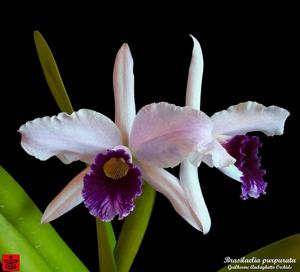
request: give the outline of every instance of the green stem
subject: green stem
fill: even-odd
[[[115,256],[119,272],[128,272],[132,264],[140,246],[147,228],[152,211],[155,199],[156,192],[145,182],[143,186],[143,192],[140,198],[136,202],[135,208],[133,213],[127,217],[123,224],[116,248],[115,249]]]
[[[20,253],[22,258],[30,258],[26,261],[40,263],[40,258],[54,271],[88,271],[87,269],[56,232],[50,224],[41,224],[40,221],[42,214],[26,193],[16,181],[0,165],[0,203],[1,227],[0,240],[1,250],[3,253],[12,252]],[[28,271],[34,271],[31,267]],[[39,271],[44,271],[41,267]]]
[[[98,239],[98,247],[99,267],[101,272],[116,272],[117,268],[114,256],[113,254],[116,243],[116,241],[114,233],[112,226],[112,224],[108,222],[103,222],[96,218],[97,237]]]

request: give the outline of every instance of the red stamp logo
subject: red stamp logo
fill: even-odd
[[[16,271],[20,271],[20,255],[16,254],[6,254],[2,255],[2,271],[12,272]]]

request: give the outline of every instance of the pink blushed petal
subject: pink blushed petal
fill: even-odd
[[[87,167],[70,181],[67,185],[51,202],[47,207],[41,219],[41,223],[47,223],[54,220],[64,214],[78,205],[83,201],[82,195],[83,183],[83,179],[86,174],[90,171],[90,167]]]
[[[208,165],[208,166],[213,167],[221,168],[226,167],[234,163],[236,161],[217,140],[215,140],[205,146],[198,152],[194,152],[190,155],[189,160],[193,165],[198,166],[200,165],[201,161],[202,161]]]
[[[235,165],[231,165],[229,166],[224,168],[220,168],[217,170],[219,170],[224,174],[233,179],[237,181],[242,182],[241,178],[243,175],[243,174]]]
[[[212,124],[209,117],[203,113],[189,107],[180,107],[163,102],[155,104],[155,103],[143,107],[138,113],[134,121],[129,142],[129,146],[134,155],[137,159],[161,168],[174,167],[184,160],[190,153],[213,140],[212,135]]]
[[[88,163],[92,163],[97,154],[115,146],[121,144],[121,136],[118,127],[107,117],[95,111],[82,109],[69,115],[65,113],[61,113],[56,116],[40,118],[28,122],[20,127],[19,131],[22,135],[21,144],[24,150],[31,155],[41,160],[46,160],[53,156],[57,156],[62,162],[67,163],[78,160]]]
[[[186,160],[180,164],[180,183],[186,195],[186,198],[190,206],[201,223],[202,229],[203,234],[207,234],[209,232],[211,225],[211,219],[206,205],[204,199],[200,186],[198,175],[198,168],[193,165],[187,160]]]
[[[201,47],[198,41],[191,35],[190,35],[193,40],[193,47],[192,56],[190,64],[187,84],[186,97],[186,106],[190,106],[195,109],[199,110],[200,108],[201,90],[202,83],[203,69],[203,57]]]
[[[198,230],[202,231],[202,226],[196,215],[194,213],[186,199],[185,193],[180,185],[179,180],[174,176],[165,170],[160,168],[155,167],[141,163],[138,164],[142,172],[143,178],[157,191],[161,193],[167,197],[179,215],[187,221],[191,225]]]
[[[128,144],[128,139],[129,135],[136,112],[135,106],[134,91],[134,82],[133,65],[133,61],[130,50],[127,44],[123,44],[118,53],[115,60],[113,75],[114,96],[115,100],[115,121],[116,125],[120,128],[124,144]]]
[[[214,124],[214,133],[218,134],[235,135],[245,134],[248,132],[256,131],[260,131],[264,133],[268,136],[279,135],[283,134],[285,121],[289,115],[288,111],[282,108],[276,106],[272,106],[266,107],[264,105],[254,102],[248,101],[250,102],[241,103],[237,105],[229,107],[228,109],[215,113],[211,118]]]

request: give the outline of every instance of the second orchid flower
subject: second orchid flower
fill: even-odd
[[[210,152],[204,149],[193,154],[190,159],[196,158],[198,163],[199,159],[211,167],[216,167],[226,175],[240,182],[242,191],[241,198],[245,200],[249,197],[258,198],[261,194],[265,194],[265,190],[267,185],[262,178],[266,171],[261,169],[260,158],[258,155],[258,148],[262,147],[258,137],[245,135],[247,132],[260,131],[264,133],[268,136],[283,135],[285,121],[289,115],[288,111],[282,108],[275,106],[266,107],[261,104],[249,101],[232,106],[225,110],[215,113],[210,117],[213,127],[213,134],[215,140],[211,142]],[[205,234],[209,231],[211,224],[211,220],[200,187],[197,168],[191,164],[189,160],[185,160],[180,167],[180,181],[195,213],[197,213]],[[201,88],[203,69],[203,56],[199,42],[192,36],[194,44],[187,85],[186,96],[186,105],[200,111]]]

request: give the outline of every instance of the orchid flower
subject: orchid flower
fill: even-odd
[[[259,131],[264,133],[268,136],[283,135],[285,121],[289,115],[288,111],[282,108],[275,106],[266,107],[258,103],[249,101],[232,106],[225,110],[216,113],[211,116],[213,127],[214,140],[210,144],[215,146],[215,150],[208,155],[204,149],[200,152],[196,152],[191,156],[201,160],[211,167],[215,166],[226,175],[233,179],[241,182],[241,198],[245,200],[249,197],[258,198],[261,194],[265,194],[267,184],[263,179],[266,170],[260,169],[261,163],[261,159],[258,155],[258,150],[262,145],[258,137],[246,135],[248,132]],[[211,224],[211,220],[200,187],[197,168],[186,159],[180,166],[180,181],[187,197],[202,223],[205,232],[208,232]],[[199,42],[191,35],[194,44],[189,71],[186,94],[186,105],[200,111],[200,101],[203,70],[203,56]],[[231,164],[230,160],[228,156],[231,156]]]
[[[191,207],[180,184],[178,179],[162,168],[173,167],[179,164],[192,152],[210,144],[213,140],[211,120],[205,114],[189,107],[180,107],[163,102],[145,106],[136,115],[134,96],[133,60],[128,45],[124,44],[119,51],[116,57],[113,74],[113,82],[115,101],[115,123],[105,116],[92,110],[82,109],[71,114],[61,113],[56,116],[50,117],[38,118],[28,122],[20,127],[21,139],[21,144],[24,150],[31,155],[41,160],[47,160],[54,155],[66,164],[79,160],[90,165],[71,180],[47,207],[41,220],[44,223],[50,222],[83,202],[91,214],[103,221],[110,221],[116,216],[121,219],[127,216],[134,208],[134,199],[142,194],[142,178],[168,198],[176,210],[185,220],[198,229],[202,228],[201,223]]]

